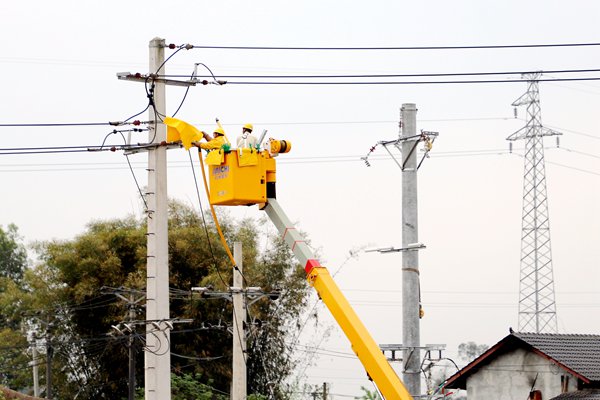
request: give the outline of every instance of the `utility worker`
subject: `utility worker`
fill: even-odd
[[[242,131],[242,135],[237,138],[236,143],[238,149],[244,148],[248,148],[257,149],[257,138],[252,135],[253,125],[248,123],[243,126]]]
[[[202,131],[203,137],[207,142],[206,143],[194,142],[192,144],[197,147],[210,151],[216,149],[220,149],[224,144],[228,143],[224,130],[220,127],[217,127],[213,132],[213,137],[206,133],[207,132]]]

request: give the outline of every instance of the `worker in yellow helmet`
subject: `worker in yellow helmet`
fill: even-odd
[[[207,132],[202,131],[203,138],[207,141],[206,143],[194,142],[192,144],[197,147],[210,151],[216,149],[220,149],[224,144],[229,143],[225,135],[224,131],[221,127],[217,127],[213,132],[213,137],[206,133]]]
[[[257,138],[252,135],[253,125],[247,122],[242,128],[242,135],[237,138],[236,143],[238,149],[245,148],[250,148],[257,149]]]

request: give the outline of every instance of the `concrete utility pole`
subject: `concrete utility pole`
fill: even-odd
[[[54,350],[52,346],[50,330],[51,324],[52,323],[48,322],[46,334],[46,399],[52,399],[52,364],[53,352]]]
[[[112,289],[107,291],[102,291],[103,294],[113,294],[120,299],[126,302],[128,311],[126,317],[126,322],[123,324],[125,329],[122,331],[120,323],[112,327],[118,335],[124,335],[126,331],[128,335],[127,345],[129,356],[128,390],[128,400],[134,400],[135,398],[136,379],[135,368],[135,359],[136,353],[135,338],[136,334],[135,330],[136,310],[136,305],[145,299],[145,295],[143,294],[136,299],[134,294],[138,291],[121,287],[121,288]],[[128,293],[128,297],[123,296]]]
[[[32,345],[32,358],[33,376],[34,396],[38,398],[40,394],[39,383],[39,367],[38,363],[39,363],[37,347],[37,338],[36,333],[37,332],[33,331],[31,337]]]
[[[135,355],[136,351],[135,346],[135,337],[134,332],[129,332],[128,345],[129,365],[128,378],[128,400],[135,400],[135,389],[136,385],[135,366]],[[135,305],[136,301],[135,301],[133,293],[130,293],[128,304],[128,319],[131,324],[134,321],[136,317]]]
[[[247,396],[247,372],[246,333],[245,331],[247,311],[244,297],[242,242],[234,242],[234,260],[238,269],[234,267],[233,274],[232,300],[233,304],[233,373],[232,382],[231,399],[236,400],[244,400]]]
[[[421,372],[420,347],[420,291],[418,257],[418,251],[404,251],[402,255],[402,299],[403,343],[405,347],[403,354],[403,380],[409,393],[414,397],[419,396],[421,392],[420,376]],[[405,102],[401,109],[401,118],[402,122],[401,137],[407,139],[402,141],[402,247],[405,248],[414,243],[418,243],[417,175],[417,154],[416,147],[420,140],[416,133],[416,117],[417,109],[415,104]]]
[[[328,396],[328,390],[327,383],[325,382],[323,383],[322,396],[322,400],[326,400]]]
[[[167,149],[164,145],[148,149],[148,189],[146,197],[148,207],[147,214],[147,303],[146,319],[150,321],[160,321],[169,319],[169,302],[168,237],[168,212],[166,154]],[[157,335],[150,333],[154,328],[149,324],[146,329],[145,376],[145,400],[167,400],[171,399],[170,370],[170,350],[161,348],[161,343]],[[150,125],[149,136],[149,143],[158,144],[166,140],[166,126],[160,122],[159,115],[166,115],[166,104],[165,83],[158,81],[149,81],[152,86],[154,103],[149,109],[149,121],[155,121]],[[164,57],[165,39],[156,38],[149,42],[149,74],[165,74],[164,67]],[[166,343],[170,343],[170,330],[165,326],[164,332]]]

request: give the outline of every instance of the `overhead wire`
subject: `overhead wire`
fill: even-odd
[[[207,224],[203,213],[201,196],[190,150],[188,153],[193,177],[200,208],[200,215],[201,215],[209,249],[213,262],[213,267],[222,283],[227,287],[229,287],[228,283],[226,282],[221,273],[217,264],[216,257],[213,250]],[[234,268],[238,273],[242,274],[242,278],[246,281],[244,276],[237,266],[229,249],[226,243],[219,225],[213,206],[209,202],[215,225],[223,245],[229,256]],[[202,158],[201,149],[198,149],[198,153],[200,162],[200,166],[207,195],[208,195],[208,189]],[[233,307],[233,315],[235,319],[236,310]],[[238,337],[240,341],[242,336],[238,330]],[[244,364],[247,364],[246,357],[243,357]],[[243,327],[238,326],[237,329],[243,329]],[[241,341],[240,343],[241,347],[243,348]]]
[[[315,310],[321,299],[317,298],[313,304],[310,310],[307,314],[306,317],[300,326],[295,335],[291,344],[291,349],[297,346],[300,339],[301,334],[308,322],[311,317],[315,314]],[[349,254],[332,275],[334,278],[348,262],[352,259],[356,258],[356,252],[352,250],[348,252]],[[310,363],[305,363],[303,368],[300,373],[300,376],[304,375]],[[317,351],[320,346],[316,346],[312,354],[321,354]],[[287,354],[288,361],[291,358],[292,354],[291,352]]]
[[[358,85],[362,86],[369,85],[375,85],[379,86],[390,85],[440,85],[463,84],[486,84],[509,83],[523,83],[523,80],[491,80],[464,80],[410,81],[346,81],[342,82],[336,81],[251,81],[228,81],[227,85],[265,85],[269,86],[278,85],[285,85],[296,86],[305,85],[312,86],[333,85],[337,86],[346,85]],[[560,78],[538,79],[535,81],[542,82],[564,82],[587,81],[600,81],[600,77],[586,77],[584,78]]]
[[[74,123],[4,123],[0,124],[0,127],[72,127],[93,126],[106,126],[113,125],[109,122],[88,122],[80,123],[76,122]]]
[[[593,158],[600,159],[600,155],[597,155],[580,151],[575,150],[561,146],[559,149],[572,153],[589,157]]]
[[[438,158],[479,157],[484,156],[516,154],[522,157],[522,155],[517,154],[518,148],[513,148],[512,152],[508,149],[485,149],[463,150],[430,153],[428,156],[435,159]],[[290,164],[341,163],[350,162],[363,163],[361,156],[345,155],[331,156],[295,157],[290,157],[280,161],[281,164]],[[107,168],[105,163],[69,163],[53,164],[46,163],[42,164],[16,164],[15,167],[28,167],[32,166],[49,167],[53,165],[66,166],[91,165],[102,165],[102,167],[94,168],[87,168],[84,170],[114,170],[121,169],[121,167],[113,168]],[[81,171],[85,169],[80,168],[68,168],[54,169],[46,168],[37,170],[31,169],[9,170],[0,170],[0,173],[15,172],[35,172],[72,171]],[[65,151],[59,150],[52,150],[35,152],[21,151],[5,151],[11,149],[0,149],[0,155],[43,154],[65,153]],[[585,173],[596,175],[600,173],[555,162],[548,161],[548,163]],[[378,155],[376,154],[370,157],[371,160],[390,161],[388,155]],[[573,153],[593,157],[598,157],[593,154],[572,150]],[[133,170],[134,167],[127,158],[129,170]],[[178,163],[174,161],[173,168],[179,168]],[[135,179],[139,193],[141,189],[136,179]],[[109,149],[97,150],[100,151],[113,151]],[[4,165],[0,167],[1,168],[13,167]],[[555,148],[551,146],[547,148]]]
[[[195,184],[196,192],[200,208],[200,215],[202,219],[204,231],[205,231],[207,242],[212,259],[213,263],[213,267],[219,278],[223,284],[227,287],[229,286],[223,277],[217,265],[217,261],[213,249],[209,234],[208,227],[204,214],[202,207],[202,202],[198,182],[195,171],[191,154],[192,153],[188,151],[194,183]],[[201,154],[199,155],[200,159],[201,159]],[[204,174],[204,171],[201,172]]]
[[[468,45],[446,46],[380,46],[358,47],[313,47],[271,46],[233,46],[211,45],[193,45],[194,49],[236,50],[291,50],[314,51],[375,51],[398,50],[460,50],[493,49],[542,48],[565,47],[587,47],[600,46],[600,42],[581,42],[577,43],[556,43],[524,44],[492,45]]]
[[[392,123],[397,124],[398,120],[366,120],[362,121],[300,121],[282,122],[270,121],[256,122],[257,125],[339,125],[362,124],[385,124]],[[419,119],[418,122],[443,122],[466,121],[502,120],[513,120],[514,116],[507,116],[505,117],[486,117],[464,118],[423,119]],[[0,124],[0,127],[35,127],[58,126],[85,126],[85,124],[74,124],[70,125],[49,123],[34,124],[22,123],[14,124]],[[225,123],[224,126],[233,125],[239,125],[242,123]],[[100,125],[113,125],[113,123],[97,123]],[[140,121],[139,123],[147,124],[147,121]],[[128,124],[137,124],[137,122],[127,123]],[[198,124],[207,124],[207,122],[202,122]]]
[[[240,274],[246,286],[249,286],[247,281],[243,273],[238,267],[221,230],[216,213],[212,204],[209,201],[209,205],[213,218],[214,222],[222,244],[228,255],[233,267],[234,271]],[[192,159],[191,157],[191,153],[188,151],[197,194],[200,205],[200,213],[201,213],[207,237],[210,245],[210,239],[208,233],[207,226],[202,209],[202,204]],[[201,149],[198,147],[198,154],[202,176],[206,194],[208,197],[209,193],[202,157]],[[216,271],[223,284],[227,287],[229,286],[222,276],[218,268],[212,247],[210,249],[213,259],[213,264]],[[240,347],[245,348],[241,342],[243,336],[240,331],[243,327],[237,325],[237,337],[240,341]],[[233,307],[233,317],[237,320],[235,307]],[[241,358],[246,366],[247,364],[247,360],[245,356]]]
[[[288,74],[268,75],[225,75],[219,74],[218,77],[223,78],[234,78],[238,79],[242,78],[251,79],[286,79],[331,78],[398,78],[437,77],[481,76],[506,75],[521,75],[535,73],[540,73],[545,75],[550,74],[573,73],[583,73],[600,72],[600,69],[563,69],[561,70],[531,71],[495,71],[473,72],[425,73],[403,74],[396,73],[392,74],[335,74],[319,75],[315,74],[307,75]],[[187,75],[169,74],[165,74],[160,77],[169,77],[176,78],[187,77]],[[216,79],[215,75],[211,71],[211,76],[196,76],[199,77],[211,77]],[[553,79],[560,79],[562,78],[550,77]]]

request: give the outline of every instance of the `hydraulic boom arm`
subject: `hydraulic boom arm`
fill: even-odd
[[[344,332],[351,343],[353,349],[370,377],[375,383],[386,400],[409,400],[413,399],[395,372],[390,365],[380,349],[346,299],[325,267],[321,266],[282,209],[276,199],[269,198],[264,210],[282,235],[284,240],[291,248],[296,257],[305,268],[309,284],[316,289],[320,297]]]

